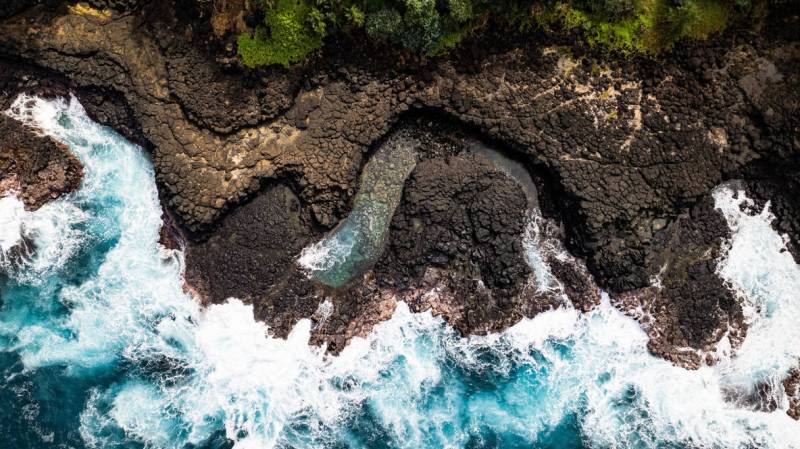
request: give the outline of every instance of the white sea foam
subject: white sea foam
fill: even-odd
[[[186,405],[190,422],[200,423],[207,417],[223,412],[225,427],[230,436],[244,429],[249,436],[239,444],[243,447],[274,447],[281,436],[283,428],[295,418],[310,410],[324,423],[329,423],[340,415],[341,402],[326,383],[323,373],[323,354],[320,348],[309,346],[310,324],[308,320],[301,321],[286,340],[267,337],[267,327],[253,320],[252,307],[235,300],[223,305],[212,306],[204,313],[195,335],[195,343],[202,357],[194,360],[195,368],[203,374],[201,379],[181,401]]]
[[[749,327],[746,339],[733,357],[719,367],[725,381],[729,386],[740,389],[750,389],[760,382],[773,386],[773,396],[779,403],[783,402],[780,385],[790,369],[800,367],[800,326],[796,323],[800,313],[800,268],[787,250],[785,240],[770,227],[774,219],[768,204],[758,213],[752,215],[742,212],[741,207],[752,208],[753,204],[742,191],[737,191],[731,187],[722,187],[717,189],[714,195],[717,207],[722,211],[733,233],[727,253],[719,267],[720,275],[730,283],[742,298],[745,315]]]
[[[45,205],[38,211],[26,214],[24,224],[35,241],[37,265],[18,274],[17,280],[45,276],[44,268],[61,267],[87,239],[114,243],[95,274],[81,284],[67,286],[61,290],[58,300],[72,309],[67,319],[47,325],[25,326],[24,322],[17,322],[16,347],[28,368],[52,364],[66,364],[74,370],[112,362],[128,351],[146,351],[151,341],[141,325],[164,316],[179,316],[183,319],[197,313],[193,304],[181,291],[180,279],[181,265],[180,254],[172,252],[166,260],[157,243],[161,222],[161,213],[151,167],[139,148],[125,141],[111,131],[92,122],[75,99],[50,101],[21,96],[12,105],[9,115],[68,145],[84,165],[85,176],[79,190],[67,197]]]
[[[127,434],[134,436],[148,447],[163,448],[172,446],[175,439],[174,431],[171,425],[168,411],[164,409],[164,400],[157,388],[150,384],[141,382],[130,383],[114,397],[109,415],[114,420],[115,424],[124,429]]]
[[[570,309],[559,309],[522,322],[502,334],[461,340],[449,332],[442,323],[424,315],[412,315],[401,305],[392,320],[379,326],[368,339],[354,342],[339,358],[347,363],[326,368],[345,367],[339,374],[359,385],[377,420],[402,447],[427,447],[434,441],[441,446],[464,447],[467,435],[442,430],[453,425],[452,414],[465,409],[469,418],[466,429],[488,424],[534,441],[539,432],[555,425],[571,413],[578,413],[584,437],[599,447],[629,447],[656,448],[668,444],[705,448],[800,448],[800,427],[785,414],[782,407],[772,412],[757,411],[729,400],[732,379],[750,389],[763,380],[765,368],[777,380],[795,363],[792,315],[798,300],[789,293],[799,291],[794,285],[800,278],[796,265],[783,248],[783,241],[769,226],[769,213],[750,216],[741,211],[728,190],[718,189],[716,200],[735,232],[720,272],[747,297],[751,332],[737,356],[716,366],[689,371],[652,356],[647,349],[647,337],[636,322],[613,308],[606,297],[594,311],[584,315]],[[456,361],[471,370],[493,369],[501,373],[520,363],[532,366],[546,365],[539,381],[546,385],[534,392],[528,384],[505,386],[503,401],[482,395],[467,396],[464,386],[442,376],[443,365]],[[446,389],[438,406],[428,404],[430,391],[438,386]],[[488,349],[502,355],[486,367],[479,354]],[[403,360],[403,368],[387,377],[387,370],[398,360]],[[566,353],[559,349],[558,342],[570,348]],[[757,362],[763,356],[767,365]]]
[[[79,249],[82,238],[82,231],[76,227],[87,219],[87,215],[79,208],[67,201],[60,200],[46,204],[35,213],[25,210],[23,202],[12,195],[0,199],[0,270],[16,270],[18,282],[36,285],[63,266]],[[24,238],[35,241],[35,251],[20,261],[27,269],[21,271],[10,265],[9,252],[15,246],[23,243]]]
[[[24,204],[13,195],[0,198],[0,263],[4,254],[22,241],[23,233],[23,222],[25,214]]]
[[[527,262],[533,271],[536,287],[539,292],[551,292],[562,291],[563,287],[558,279],[554,276],[550,267],[546,261],[546,257],[554,257],[564,261],[565,252],[558,242],[546,235],[549,224],[537,208],[529,212],[528,220],[523,237],[523,245]]]
[[[355,245],[355,238],[350,234],[339,232],[328,238],[325,238],[306,247],[302,250],[298,260],[298,264],[305,269],[312,273],[330,270],[334,267],[343,263],[352,251]]]

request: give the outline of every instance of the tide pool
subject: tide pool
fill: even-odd
[[[383,251],[392,217],[401,200],[404,183],[416,165],[418,143],[401,135],[395,135],[382,145],[364,166],[361,177],[359,191],[354,200],[353,208],[348,217],[320,241],[304,249],[297,262],[315,279],[329,286],[340,287],[353,278],[371,268]]]
[[[287,340],[268,337],[268,327],[253,320],[251,307],[236,299],[204,309],[182,289],[183,254],[158,245],[161,214],[152,167],[145,152],[110,130],[92,122],[75,99],[49,101],[20,96],[8,114],[67,144],[85,165],[85,178],[79,190],[30,213],[13,196],[0,199],[0,249],[3,254],[26,237],[37,245],[33,256],[0,268],[0,448],[153,448],[224,448],[251,449],[292,448],[800,448],[800,425],[785,414],[787,401],[779,382],[800,358],[796,312],[800,304],[800,270],[785,250],[784,240],[771,229],[769,210],[750,216],[738,207],[748,199],[728,186],[716,189],[715,200],[734,232],[720,264],[720,273],[744,298],[751,332],[736,354],[722,348],[720,364],[690,372],[649,355],[646,336],[637,323],[613,308],[607,298],[590,314],[563,307],[523,321],[501,334],[463,339],[430,313],[412,314],[404,304],[367,338],[356,340],[337,357],[326,356],[322,348],[308,346],[311,321],[300,321]],[[729,399],[767,382],[779,409],[766,413]],[[528,259],[546,279],[534,231],[527,240]]]

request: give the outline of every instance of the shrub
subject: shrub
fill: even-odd
[[[420,52],[428,52],[434,48],[437,42],[442,36],[439,13],[436,8],[436,0],[406,0],[406,11],[403,18],[404,26],[402,31],[399,36],[400,43],[406,48]]]
[[[301,61],[309,54],[321,46],[325,29],[318,24],[319,18],[311,15],[312,10],[305,0],[278,0],[273,6],[267,9],[263,27],[258,27],[254,35],[245,34],[240,36],[238,40],[238,51],[244,64],[249,67],[264,65],[279,64],[285,66]]]
[[[636,9],[637,3],[635,0],[581,0],[578,4],[587,10],[602,17],[608,18],[612,20],[618,20],[630,15]]]
[[[471,0],[447,0],[447,3],[449,15],[456,23],[464,23],[473,18],[473,5]]]
[[[363,11],[356,5],[350,5],[345,11],[345,15],[348,22],[350,24],[357,29],[365,25],[365,15]]]
[[[457,47],[460,43],[470,31],[470,28],[466,27],[465,28],[445,34],[439,38],[432,49],[427,52],[429,56],[437,56],[442,55]]]
[[[436,8],[436,0],[404,0],[395,6],[387,6],[367,14],[366,30],[368,35],[374,38],[388,41],[418,52],[427,52],[433,49],[442,35],[439,11]]]
[[[722,31],[727,25],[730,18],[731,12],[727,6],[717,1],[711,0],[693,0],[683,2],[683,4],[673,12],[672,20],[679,23],[678,33],[679,37],[689,37],[697,39],[704,39],[714,33]]]
[[[392,8],[384,8],[368,15],[366,19],[366,32],[370,37],[383,40],[391,40],[401,32],[403,27],[403,19],[401,14],[396,10]]]
[[[702,39],[725,28],[730,21],[753,10],[752,0],[254,0],[259,2],[265,11],[264,24],[252,35],[242,35],[239,40],[239,52],[245,64],[250,67],[267,64],[281,64],[285,66],[299,61],[322,45],[322,39],[328,34],[363,29],[371,39],[382,40],[413,51],[433,55],[442,54],[459,45],[462,40],[485,22],[484,18],[490,15],[521,33],[537,26],[545,30],[562,29],[579,29],[591,45],[624,53],[657,53],[684,38]]]
[[[685,38],[703,39],[725,28],[733,16],[733,1],[725,0],[638,0],[632,1],[622,9],[612,5],[618,0],[581,0],[583,7],[577,6],[562,5],[563,24],[570,29],[579,28],[583,30],[589,42],[608,49],[625,53],[648,53],[655,54],[673,45],[678,41]],[[587,2],[594,2],[593,6],[587,6]],[[620,11],[626,11],[620,16]]]

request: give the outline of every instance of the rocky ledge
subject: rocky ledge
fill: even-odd
[[[568,301],[586,310],[598,301],[598,287],[611,293],[616,304],[641,320],[651,338],[651,350],[689,368],[706,362],[723,329],[746,331],[738,301],[715,274],[715,258],[728,231],[709,199],[712,188],[728,179],[745,178],[757,196],[770,197],[784,179],[793,179],[800,146],[800,41],[797,10],[777,5],[759,33],[738,31],[703,42],[683,43],[658,59],[599,59],[575,46],[569,36],[539,36],[521,41],[501,34],[470,43],[448,56],[422,61],[351,42],[338,42],[317,58],[293,69],[244,70],[221,59],[211,32],[175,1],[121,3],[113,10],[59,3],[51,8],[22,6],[0,24],[0,65],[7,80],[33,71],[59,81],[77,95],[92,116],[150,149],[163,202],[187,240],[187,281],[211,303],[235,296],[250,302],[275,333],[284,335],[299,318],[315,319],[315,341],[326,341],[334,351],[390,314],[400,298],[417,310],[434,309],[465,334],[502,329],[520,318]],[[371,269],[336,289],[314,282],[295,262],[303,249],[336,227],[350,213],[364,166],[390,136],[406,128],[421,142],[418,163],[405,184],[402,198],[389,226],[389,244]],[[532,220],[524,186],[483,156],[469,153],[470,142],[483,142],[522,165],[531,176],[542,217]],[[526,239],[539,242],[558,288],[545,290],[524,256]],[[797,241],[794,194],[786,193],[776,209],[779,227]]]
[[[50,138],[37,135],[35,131],[4,115],[0,115],[0,197],[13,193],[24,203],[27,209],[34,210],[65,193],[70,192],[77,188],[82,178],[82,166],[75,156],[63,145]]]

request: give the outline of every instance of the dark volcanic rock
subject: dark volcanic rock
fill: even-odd
[[[762,169],[759,177],[751,180],[747,183],[747,195],[755,200],[755,207],[760,210],[769,202],[771,211],[776,217],[772,224],[776,231],[789,237],[787,245],[796,262],[800,263],[800,166],[795,166],[785,172],[777,172],[773,169],[767,168],[766,173]]]
[[[402,201],[392,221],[390,242],[375,271],[378,278],[387,283],[416,285],[429,268],[435,268],[456,274],[460,299],[469,305],[463,323],[452,323],[465,333],[485,328],[489,322],[500,320],[503,315],[517,312],[509,304],[511,298],[518,294],[530,273],[524,257],[522,237],[527,218],[527,201],[520,186],[481,156],[456,156],[420,162],[406,184]],[[483,288],[475,288],[479,281]]]
[[[800,420],[800,368],[796,368],[791,370],[787,377],[782,382],[785,391],[789,401],[789,406],[786,413],[795,420]]]
[[[621,294],[614,300],[617,306],[639,320],[650,338],[648,346],[652,352],[687,367],[696,368],[703,362],[714,363],[710,354],[726,331],[730,331],[730,337],[734,344],[743,341],[746,331],[742,309],[733,292],[715,272],[723,240],[731,236],[723,215],[714,208],[713,200],[709,194],[687,213],[680,216],[666,228],[656,231],[654,249],[648,256],[650,271],[658,272],[656,286]]]
[[[88,0],[87,3],[88,4],[95,8],[102,9],[109,9],[107,8],[115,9],[121,11],[128,11],[133,10],[141,6],[146,0]]]
[[[82,105],[90,117],[97,122],[105,124],[113,124],[114,130],[129,140],[143,146],[147,146],[147,141],[143,135],[133,113],[124,99],[114,92],[102,89],[75,89],[75,93],[80,99]],[[65,96],[69,94],[52,88],[46,89],[42,92],[48,96]]]
[[[289,109],[292,105],[302,79],[298,74],[280,68],[266,69],[264,77],[244,77],[239,73],[231,73],[214,61],[213,55],[198,51],[168,34],[158,39],[166,58],[166,68],[170,92],[177,98],[188,118],[197,125],[221,133],[230,133],[274,119],[281,113]],[[301,107],[295,113],[301,121],[313,106],[305,103],[305,113]]]
[[[376,271],[380,274],[392,274],[396,277],[421,277],[429,266],[457,272],[468,278],[480,279],[488,289],[505,291],[505,297],[515,294],[529,274],[524,258],[521,238],[527,218],[525,197],[519,185],[497,169],[485,158],[478,156],[456,156],[421,162],[413,172],[406,185],[401,205],[396,212],[391,225],[391,241]]]
[[[0,253],[0,277],[1,277],[8,272],[15,270],[28,262],[36,252],[36,245],[32,238],[23,232],[21,236],[20,242],[10,248],[4,253]]]
[[[527,200],[519,185],[481,155],[460,155],[473,141],[470,133],[450,123],[419,116],[405,122],[390,139],[410,139],[418,144],[420,163],[406,182],[401,202],[390,226],[388,247],[374,269],[335,290],[313,282],[293,264],[301,246],[286,245],[273,248],[241,248],[225,243],[232,236],[255,228],[240,218],[244,212],[250,221],[255,210],[265,211],[268,205],[280,202],[261,194],[254,202],[241,207],[222,220],[222,225],[206,243],[190,244],[188,273],[205,272],[201,280],[192,274],[189,281],[203,290],[212,301],[220,301],[232,294],[254,302],[256,316],[268,323],[275,334],[285,336],[299,319],[313,317],[316,323],[312,337],[313,342],[327,343],[330,350],[339,351],[353,336],[363,336],[377,324],[391,316],[397,301],[406,301],[414,311],[432,310],[465,334],[482,333],[507,327],[520,319],[557,305],[552,297],[535,295],[528,284],[530,271],[524,258],[522,236],[528,219]],[[287,228],[280,238],[290,238],[304,232],[313,234],[311,221],[308,217],[292,226],[272,222],[266,229]],[[230,261],[233,256],[270,259],[285,257],[271,273],[262,273],[264,265],[261,260]],[[230,221],[241,224],[238,233],[231,230]],[[266,212],[268,216],[283,213],[277,210]],[[258,234],[258,242],[268,238]]]
[[[36,209],[45,203],[77,188],[82,178],[83,170],[79,161],[65,146],[48,137],[39,136],[31,129],[4,115],[0,115],[0,197],[12,190],[22,200],[28,209]]]
[[[757,70],[744,76],[740,82],[740,87],[747,92],[763,128],[764,128],[763,145],[773,148],[776,152],[745,168],[742,177],[747,179],[747,195],[756,200],[756,206],[761,210],[768,200],[777,219],[772,225],[778,232],[788,235],[790,239],[788,247],[797,262],[800,263],[800,162],[797,152],[800,147],[800,74],[800,58],[780,57],[773,61],[764,59],[755,62]],[[797,33],[800,18],[794,17],[794,27],[788,27],[786,33],[791,28]]]
[[[554,287],[552,291],[536,289],[543,280],[533,279],[526,260],[524,242],[532,215],[521,186],[482,154],[471,154],[466,151],[476,143],[471,133],[448,122],[425,117],[405,121],[390,139],[405,138],[417,142],[420,161],[406,182],[402,198],[390,224],[387,248],[373,269],[335,290],[313,282],[295,267],[290,268],[288,278],[276,284],[264,295],[253,299],[257,317],[269,323],[272,331],[285,336],[299,319],[311,317],[316,321],[311,340],[328,344],[331,351],[341,350],[352,337],[365,335],[377,324],[391,316],[397,302],[402,300],[415,312],[429,311],[443,318],[464,335],[503,330],[521,319],[564,304],[565,298],[583,310],[588,310],[599,302],[598,289],[585,268],[572,257],[561,257],[564,252],[559,242],[560,232],[539,217],[539,239],[562,254],[542,250],[542,255],[561,287]]]
[[[221,302],[230,297],[248,300],[264,297],[275,284],[281,281],[292,268],[301,249],[321,236],[310,228],[311,217],[308,211],[304,209],[289,188],[279,185],[269,187],[252,201],[236,209],[222,220],[218,230],[205,241],[187,243],[186,281],[200,291],[205,300],[212,302]]]
[[[39,0],[5,0],[0,6],[0,18],[3,18],[11,16],[27,8],[36,5],[42,2]]]

